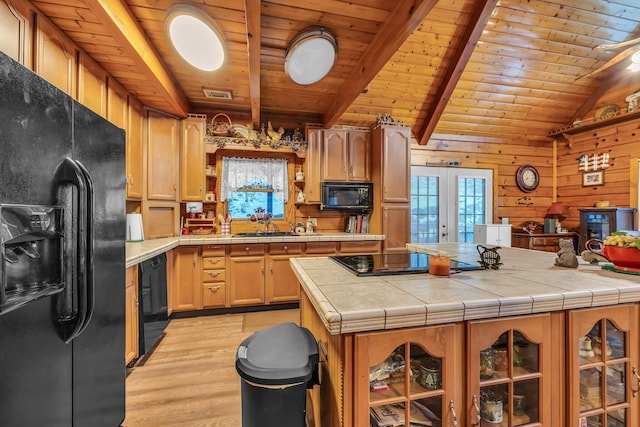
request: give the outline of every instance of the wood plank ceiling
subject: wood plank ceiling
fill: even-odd
[[[521,141],[548,140],[548,131],[565,126],[596,103],[594,96],[618,74],[627,72],[628,60],[592,76],[580,78],[603,65],[623,49],[605,51],[594,49],[596,45],[622,42],[640,36],[640,3],[636,0],[402,0],[201,0],[192,2],[211,15],[223,33],[229,58],[218,72],[202,73],[185,64],[170,47],[164,33],[164,17],[174,0],[35,0],[31,2],[145,105],[180,116],[189,112],[206,113],[226,112],[236,121],[257,126],[267,121],[287,127],[312,123],[372,126],[378,114],[386,114],[411,125],[415,137],[422,145],[444,134],[480,140],[497,136]],[[332,30],[338,41],[338,61],[328,76],[315,85],[299,86],[288,79],[283,68],[286,47],[298,32],[316,24]],[[233,101],[208,100],[202,89],[231,90]],[[630,93],[640,88],[640,72],[633,78]]]

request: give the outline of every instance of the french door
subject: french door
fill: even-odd
[[[492,223],[492,216],[493,184],[492,180],[493,170],[487,169],[447,168],[412,166],[411,187],[411,243],[473,242],[473,224]]]

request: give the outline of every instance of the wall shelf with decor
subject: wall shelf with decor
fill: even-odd
[[[243,138],[208,136],[205,137],[205,153],[215,153],[221,149],[243,151],[283,153],[290,153],[294,154],[299,158],[306,158],[306,142],[269,141],[251,141]]]
[[[559,129],[554,129],[549,132],[548,136],[553,137],[576,134],[616,124],[622,123],[636,119],[640,119],[640,109],[629,111],[622,109],[620,111],[611,117],[597,119],[595,117],[578,121]]]

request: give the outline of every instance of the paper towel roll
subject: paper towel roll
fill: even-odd
[[[144,239],[142,220],[141,214],[137,213],[126,214],[126,241],[143,241]]]

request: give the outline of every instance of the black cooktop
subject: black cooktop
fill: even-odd
[[[428,273],[429,269],[429,262],[430,254],[413,252],[405,253],[379,254],[342,256],[331,256],[330,258],[359,276],[371,276],[401,274]],[[451,260],[450,269],[452,273],[461,271],[478,270],[483,270],[482,266]]]

